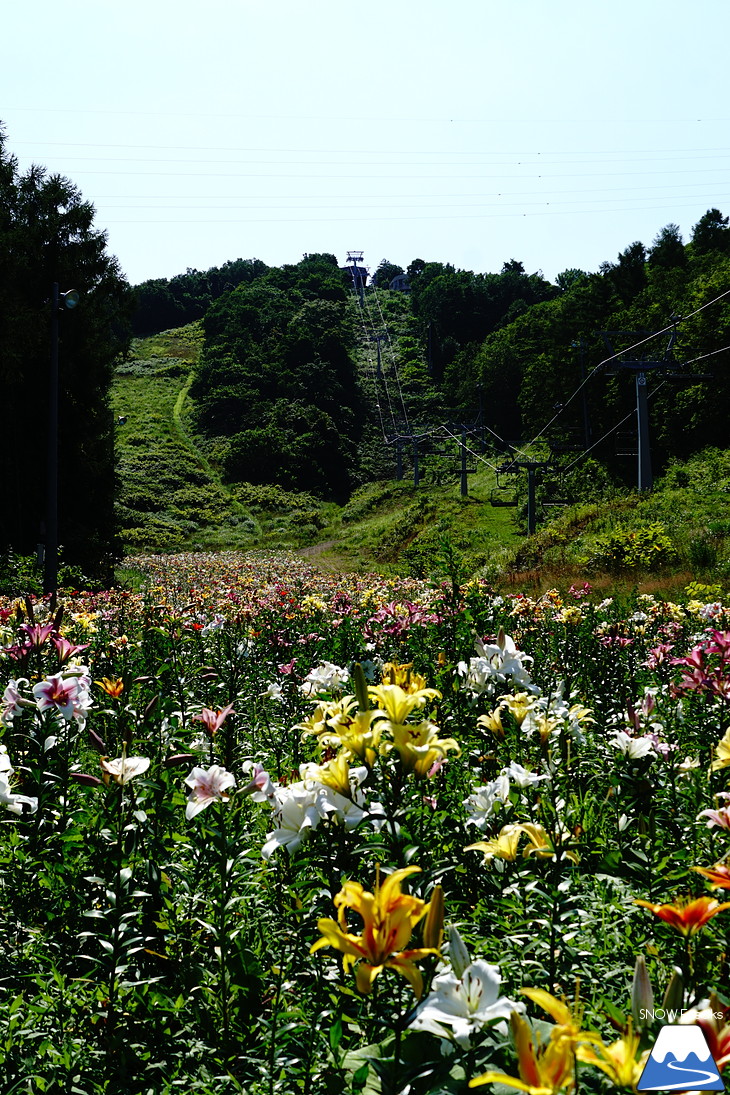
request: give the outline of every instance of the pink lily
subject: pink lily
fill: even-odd
[[[65,678],[60,672],[33,686],[33,691],[39,711],[43,712],[53,708],[57,709],[68,722],[74,716],[74,710],[79,694],[79,678],[75,677]]]
[[[193,720],[202,721],[208,733],[212,736],[214,736],[229,714],[233,713],[233,704],[230,704],[217,712],[205,707],[199,715],[194,715]]]
[[[186,808],[186,819],[190,820],[211,803],[217,800],[228,801],[229,796],[225,792],[231,787],[235,785],[235,777],[221,766],[213,765],[207,770],[195,766],[185,782],[191,789]]]

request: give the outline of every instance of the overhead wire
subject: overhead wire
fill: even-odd
[[[364,286],[361,301],[361,311],[363,315],[366,315],[370,325],[370,337],[372,342],[378,339],[380,333],[373,319],[372,314],[365,291]],[[399,432],[399,427],[397,422],[389,387],[386,371],[382,369],[382,354],[381,357],[381,377],[393,425],[393,432],[396,436]]]
[[[373,291],[373,295],[376,302],[380,318],[381,326],[385,334],[391,361],[391,366],[394,372],[397,387],[404,420],[407,432],[411,432],[409,421],[404,399],[396,357],[387,324],[384,317],[377,290],[377,285],[373,284],[371,287]]]
[[[582,459],[631,417],[636,415],[636,408],[633,408],[628,414],[597,441],[587,448],[578,456],[562,469],[563,473],[567,471]],[[724,352],[730,351],[730,344],[721,348],[699,356],[682,363],[684,365],[690,365]],[[649,399],[653,398],[656,393],[669,382],[666,378],[646,397]]]
[[[631,418],[636,416],[636,408],[632,408],[626,415],[600,438],[580,454],[566,466],[560,469],[563,475],[584,458],[595,448],[615,432],[622,425]],[[669,382],[663,379],[658,386],[649,393],[647,393],[647,400],[651,399]]]
[[[384,422],[377,382],[377,372],[372,360],[372,340],[369,335],[363,311],[359,303],[358,294],[353,275],[353,294],[351,299],[359,317],[363,332],[363,341],[375,396],[375,404],[384,440],[388,442],[388,435]],[[394,413],[388,396],[389,407],[394,430],[397,430]],[[386,396],[388,395],[386,388]]]
[[[526,443],[527,449],[535,444],[544,434],[549,427],[554,423],[573,400],[602,367],[619,357],[624,355],[644,345],[654,339],[672,330],[682,323],[730,295],[730,288],[686,315],[676,319],[657,331],[652,333],[620,351],[612,354],[600,361],[582,381],[569,397],[561,404],[560,408],[553,416],[530,441]]]

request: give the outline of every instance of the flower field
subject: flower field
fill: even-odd
[[[3,960],[0,970],[0,1055],[4,1093],[180,1093],[449,1095],[518,1089],[533,1095],[635,1088],[654,1040],[664,1022],[700,1024],[718,1067],[730,1075],[730,610],[701,588],[682,606],[647,595],[599,602],[587,585],[539,597],[497,596],[484,584],[319,574],[297,556],[221,554],[136,558],[147,579],[146,592],[67,593],[57,601],[1,601],[0,853]]]

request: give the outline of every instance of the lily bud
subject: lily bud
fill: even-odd
[[[354,664],[352,675],[359,712],[366,712],[370,710],[370,704],[367,683],[361,664],[358,662]]]
[[[452,925],[449,928],[449,934],[448,955],[454,973],[458,979],[462,978],[466,970],[471,963],[471,957],[456,927]]]
[[[675,966],[671,977],[664,995],[662,1006],[666,1009],[682,1010],[684,999],[684,988],[682,975],[680,967]]]
[[[432,892],[427,915],[423,931],[423,942],[425,947],[440,949],[443,939],[444,915],[444,904],[443,891],[441,885],[436,885]]]
[[[164,761],[164,767],[168,768],[186,765],[195,760],[195,755],[191,753],[185,753],[167,756]]]
[[[631,1008],[635,1027],[640,1028],[646,1025],[646,1011],[652,1009],[654,1000],[653,993],[647,970],[645,956],[639,955],[636,960],[631,992]]]
[[[89,743],[93,749],[101,755],[105,755],[107,751],[106,744],[96,732],[91,729],[88,730]]]
[[[74,782],[87,786],[101,786],[102,780],[90,774],[81,772],[69,772],[69,779]]]

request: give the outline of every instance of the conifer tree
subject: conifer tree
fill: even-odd
[[[4,132],[0,128],[0,405],[3,409],[3,444],[0,448],[0,478],[5,492],[0,514],[0,554],[34,552],[45,536],[51,339],[51,304],[54,282],[62,293],[74,289],[80,294],[77,308],[59,315],[58,334],[59,370],[58,523],[64,561],[80,566],[86,573],[100,575],[109,567],[114,550],[114,427],[109,400],[113,363],[128,344],[132,294],[115,258],[106,253],[106,234],[93,226],[94,209],[71,181],[35,165],[21,174],[16,159],[6,152]]]

